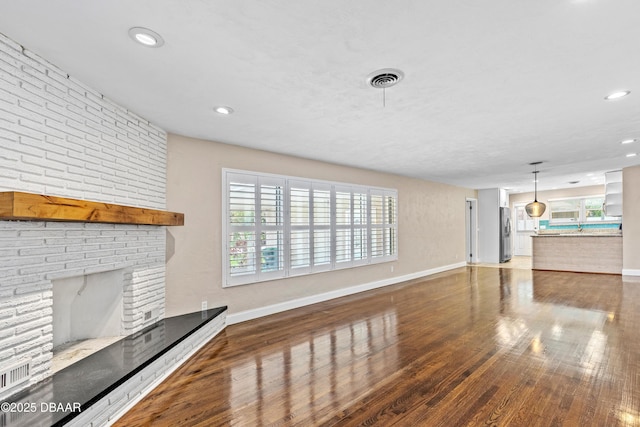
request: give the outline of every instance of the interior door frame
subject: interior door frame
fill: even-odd
[[[533,235],[538,228],[539,221],[538,218],[532,218],[534,222],[534,230],[526,230],[528,231],[519,230],[517,223],[518,219],[517,214],[517,209],[524,209],[526,202],[519,203],[514,203],[513,208],[512,216],[513,216],[512,220],[514,225],[513,230],[512,236],[513,242],[513,256],[531,256],[531,253],[521,254],[523,253],[516,254],[516,246],[519,235],[525,235],[529,236]],[[531,250],[531,244],[529,244],[529,250]]]
[[[478,216],[477,212],[478,202],[477,198],[466,197],[465,202],[465,259],[468,264],[477,263],[478,261]]]

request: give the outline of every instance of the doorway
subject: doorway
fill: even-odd
[[[476,263],[477,261],[478,236],[477,223],[477,199],[473,198],[467,198],[466,201],[465,211],[466,237],[466,263]]]
[[[532,256],[532,240],[531,236],[535,233],[537,220],[528,216],[525,209],[526,204],[514,204],[515,227],[514,242],[514,255],[519,256]]]

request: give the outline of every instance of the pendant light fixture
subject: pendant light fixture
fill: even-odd
[[[537,189],[538,175],[537,166],[543,162],[534,162],[529,164],[534,166],[534,183],[535,187],[534,194],[534,201],[526,205],[525,208],[526,211],[529,216],[535,218],[541,217],[544,212],[545,212],[546,206],[545,204],[537,201]]]

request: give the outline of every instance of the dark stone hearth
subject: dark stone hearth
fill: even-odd
[[[0,427],[9,426],[13,427],[58,426],[66,424],[79,414],[76,409],[85,410],[132,377],[207,323],[225,311],[227,306],[204,311],[167,318],[156,323],[135,334],[126,337],[56,373],[49,378],[6,400],[0,413]],[[5,411],[8,402],[18,412]]]

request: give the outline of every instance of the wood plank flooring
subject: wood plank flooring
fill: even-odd
[[[114,425],[121,426],[322,426],[640,426],[640,281],[613,275],[539,271],[477,267],[466,267],[419,280],[335,300],[228,327]]]

